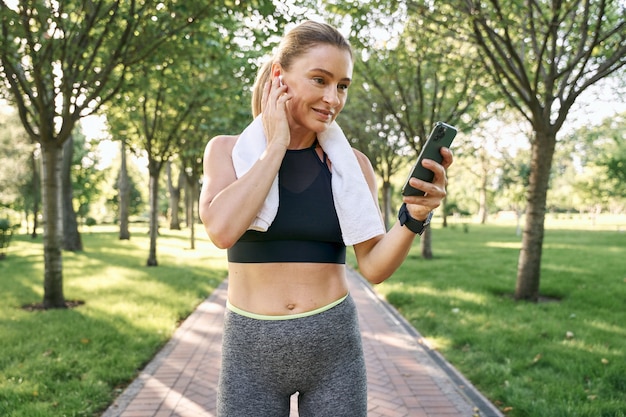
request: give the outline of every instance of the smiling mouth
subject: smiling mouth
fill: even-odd
[[[326,118],[332,118],[334,115],[334,111],[314,108],[313,110],[317,113],[325,117]]]

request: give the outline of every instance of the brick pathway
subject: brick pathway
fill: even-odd
[[[421,336],[388,304],[378,297],[356,272],[348,270],[350,290],[358,308],[368,375],[368,417],[502,417],[501,413],[461,375],[437,353],[423,344]],[[166,345],[106,411],[101,417],[215,417],[216,389],[221,355],[221,331],[226,295],[226,281],[186,319]],[[291,417],[298,417],[293,397]]]

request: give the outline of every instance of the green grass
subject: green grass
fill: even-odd
[[[559,300],[539,303],[517,302],[513,299],[521,238],[515,235],[515,226],[492,226],[470,225],[467,234],[459,224],[447,228],[435,227],[433,234],[434,259],[429,261],[420,258],[418,245],[413,248],[408,259],[392,278],[376,288],[418,329],[422,335],[494,403],[510,417],[625,417],[626,410],[626,234],[613,225],[593,228],[572,222],[548,221],[543,250],[540,293]],[[567,229],[574,224],[580,229]]]
[[[173,232],[162,229],[157,251],[159,267],[145,267],[148,254],[148,237],[145,227],[134,230],[130,241],[119,241],[114,229],[96,232],[82,234],[85,251],[80,253],[63,253],[65,299],[86,301],[84,305],[68,310],[26,311],[20,306],[41,301],[43,294],[43,253],[41,240],[32,241],[27,237],[19,236],[13,240],[6,259],[0,262],[0,378],[0,417],[98,416],[168,340],[177,326],[226,277],[226,264],[223,254],[204,239],[198,239],[196,250],[189,250],[188,232]]]
[[[624,220],[611,220],[592,227],[578,218],[548,219],[542,266],[541,293],[560,300],[536,304],[513,301],[520,242],[513,225],[489,226],[469,225],[467,234],[459,223],[444,229],[435,224],[433,236],[434,260],[422,260],[417,243],[402,267],[389,281],[376,287],[418,329],[423,336],[492,401],[512,417],[625,417],[626,403],[626,236]],[[118,241],[115,229],[96,228],[83,232],[84,253],[64,253],[65,296],[70,300],[85,300],[85,304],[75,309],[25,312],[20,306],[42,300],[43,260],[41,241],[17,236],[0,266],[0,417],[98,416],[170,337],[177,326],[226,276],[225,252],[214,249],[201,233],[196,251],[188,250],[187,232],[173,232],[162,229],[158,244],[159,267],[146,268],[148,241],[146,228],[134,229],[131,241]]]

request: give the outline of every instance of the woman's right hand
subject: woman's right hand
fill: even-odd
[[[267,81],[262,96],[262,118],[264,130],[267,140],[267,147],[273,144],[278,145],[287,149],[290,142],[290,134],[286,104],[291,98],[286,85],[281,85],[280,81],[278,76],[274,76],[272,80]]]

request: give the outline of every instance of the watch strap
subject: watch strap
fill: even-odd
[[[398,217],[401,226],[405,226],[414,233],[418,235],[422,235],[425,230],[429,225],[433,215],[432,211],[428,214],[427,218],[423,221],[417,220],[410,216],[406,203],[403,203],[399,210]]]

